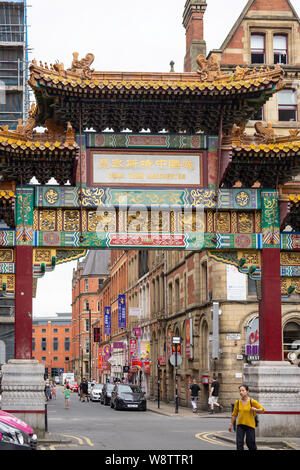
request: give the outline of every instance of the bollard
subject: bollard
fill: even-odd
[[[45,432],[48,432],[48,423],[47,408],[47,402],[45,405]]]

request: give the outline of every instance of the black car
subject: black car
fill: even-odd
[[[33,450],[30,439],[29,435],[27,433],[23,432],[19,429],[2,422],[0,422],[0,450]]]
[[[124,409],[125,410],[129,409],[145,411],[147,410],[147,404],[144,391],[143,393],[139,386],[130,384],[117,384],[114,388],[111,398],[111,408],[118,410]]]
[[[114,384],[106,383],[103,387],[100,400],[100,403],[105,405],[109,405],[111,400],[111,394],[114,388]]]

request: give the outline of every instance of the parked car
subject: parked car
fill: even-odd
[[[36,450],[38,442],[37,437],[34,431],[31,427],[21,420],[12,414],[0,410],[0,450]]]
[[[102,391],[104,384],[95,384],[92,389],[90,393],[90,397],[91,401],[100,401]]]
[[[111,398],[111,394],[114,388],[114,384],[106,383],[103,387],[100,400],[100,403],[105,405],[109,405],[110,403]]]
[[[79,388],[79,384],[76,382],[71,381],[69,382],[68,383],[68,384],[72,392],[78,392]]]
[[[60,383],[60,377],[59,376],[55,376],[54,379],[55,384],[59,385]]]
[[[111,396],[111,407],[116,410],[127,409],[134,409],[143,411],[147,411],[147,404],[146,400],[145,393],[141,391],[140,387],[136,385],[118,384],[115,386]]]

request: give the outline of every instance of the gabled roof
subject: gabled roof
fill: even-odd
[[[107,275],[109,274],[110,254],[110,250],[89,250],[87,255],[83,262],[84,264],[82,276],[96,276]]]
[[[237,20],[233,26],[229,33],[225,39],[219,50],[224,51],[227,47],[233,37],[242,23],[242,22],[251,8],[255,3],[258,0],[248,0],[248,1]],[[285,0],[287,4],[290,8],[293,13],[293,14],[299,23],[300,25],[300,19],[297,13],[290,0]]]

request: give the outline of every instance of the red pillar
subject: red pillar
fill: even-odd
[[[280,248],[264,248],[262,252],[262,299],[259,305],[259,356],[261,361],[282,361],[282,324],[281,301],[280,257]]]
[[[32,306],[33,284],[33,246],[17,246],[15,249],[15,359],[32,359]]]

